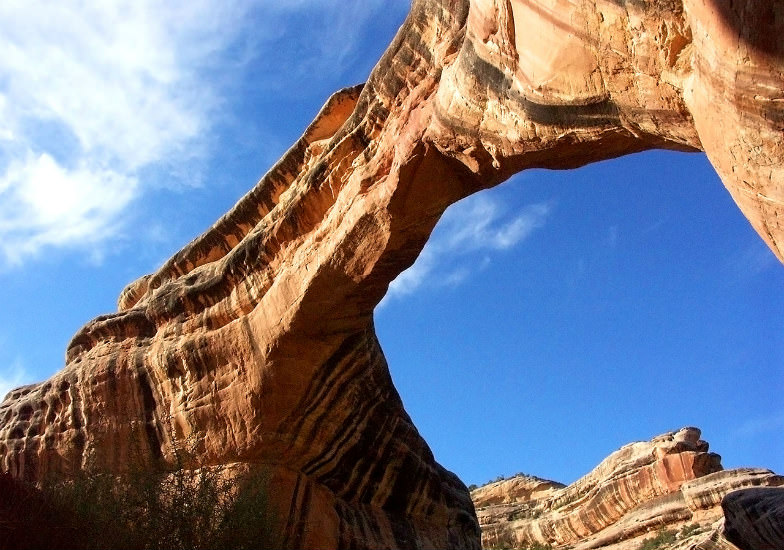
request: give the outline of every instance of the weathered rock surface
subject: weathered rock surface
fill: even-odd
[[[764,487],[741,490],[729,494],[722,502],[725,518],[725,523],[723,531],[728,540],[735,543],[742,550],[776,550],[784,547],[784,489]]]
[[[337,92],[291,149],[233,209],[157,271],[123,290],[117,313],[96,318],[79,331],[67,349],[65,368],[46,382],[14,390],[0,406],[0,470],[25,481],[90,467],[121,473],[133,465],[172,468],[178,444],[192,444],[193,465],[245,464],[267,471],[290,547],[478,547],[479,531],[466,487],[437,463],[401,405],[373,329],[372,311],[395,276],[412,264],[447,205],[529,167],[564,169],[653,147],[706,151],[744,214],[778,256],[784,259],[784,145],[784,75],[784,4],[744,0],[415,0],[406,22],[364,86]]]
[[[566,486],[560,483],[528,475],[517,475],[512,478],[487,484],[472,491],[470,496],[476,507],[486,509],[493,506],[504,506],[520,502],[529,502],[542,500],[560,492]]]
[[[784,502],[784,477],[762,469],[723,470],[718,455],[708,452],[708,444],[700,439],[700,431],[695,428],[686,428],[654,438],[648,442],[632,443],[613,453],[587,475],[567,487],[557,483],[530,477],[516,477],[487,485],[471,492],[482,530],[483,546],[490,548],[524,548],[538,544],[572,548],[576,550],[636,548],[644,540],[664,530],[679,532],[678,536],[661,549],[696,548],[707,550],[744,548],[784,548],[781,518]]]

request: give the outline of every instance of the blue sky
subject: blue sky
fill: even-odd
[[[395,282],[376,312],[377,329],[403,402],[439,461],[469,484],[522,471],[569,483],[617,447],[686,425],[698,425],[728,466],[765,466],[784,473],[784,320],[784,270],[739,213],[703,155],[649,152],[565,172],[530,171],[453,206],[442,219],[418,262]],[[10,1],[0,4],[0,302],[0,394],[13,386],[43,379],[62,368],[65,345],[76,330],[92,317],[114,310],[119,291],[131,280],[154,269],[231,207],[295,140],[333,90],[365,80],[407,12],[409,2],[376,0],[349,3],[313,0],[243,2],[197,0],[180,10],[149,1],[119,2],[111,9]]]

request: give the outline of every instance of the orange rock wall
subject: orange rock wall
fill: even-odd
[[[483,546],[489,548],[528,547],[536,544],[581,549],[600,548],[609,550],[633,548],[645,538],[654,536],[662,529],[680,530],[688,524],[693,533],[664,548],[695,548],[689,544],[701,544],[700,550],[736,549],[725,534],[724,513],[727,499],[756,487],[766,487],[775,492],[769,499],[772,511],[784,501],[784,477],[762,469],[723,470],[718,455],[708,452],[708,443],[699,439],[700,431],[694,427],[655,437],[652,441],[630,444],[613,453],[587,475],[567,487],[535,478],[516,477],[476,489],[471,493],[482,529]],[[746,522],[735,520],[741,533],[754,531],[751,520]],[[768,522],[764,521],[755,528],[765,534],[769,531]],[[775,534],[766,534],[770,540],[784,541]],[[745,535],[737,535],[737,540],[746,541]],[[530,491],[533,486],[547,490]]]

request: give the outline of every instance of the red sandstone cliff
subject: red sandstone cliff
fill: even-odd
[[[645,541],[667,531],[672,533],[672,539],[658,547],[664,550],[681,549],[720,550],[778,548],[784,543],[781,508],[784,503],[784,477],[763,469],[723,470],[718,455],[708,452],[708,443],[699,439],[700,431],[695,428],[685,428],[679,431],[665,434],[648,441],[629,444],[613,453],[587,475],[567,487],[557,483],[530,477],[516,477],[487,485],[471,491],[482,531],[483,546],[487,548],[526,548],[542,545],[579,550],[601,548],[607,550],[635,549]],[[750,501],[760,488],[767,490],[755,503],[759,508],[756,524],[747,517],[737,517],[741,501]]]
[[[784,8],[780,3],[716,0],[415,0],[405,23],[364,86],[337,92],[290,150],[235,207],[156,272],[131,284],[120,296],[118,312],[97,318],[78,331],[68,348],[65,367],[48,381],[12,391],[0,406],[0,471],[33,482],[53,473],[69,474],[89,466],[120,474],[135,466],[164,470],[175,466],[176,441],[194,441],[192,467],[242,465],[267,472],[289,547],[478,547],[480,533],[465,485],[438,465],[402,407],[374,332],[372,312],[392,280],[415,260],[440,215],[449,204],[531,166],[564,169],[653,147],[705,151],[745,215],[776,254],[784,259],[784,148],[781,137],[784,126],[784,41]]]

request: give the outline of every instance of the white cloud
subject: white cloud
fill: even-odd
[[[449,209],[439,223],[439,233],[444,233],[447,239],[446,245],[449,249],[466,251],[481,250],[503,250],[511,248],[517,244],[543,223],[551,207],[547,202],[530,205],[524,208],[522,213],[511,219],[505,216],[500,204],[484,195],[477,195],[461,202]]]
[[[211,35],[221,17],[207,12],[208,5],[196,2],[186,10],[167,9],[165,4],[141,1],[112,3],[32,2],[4,2],[0,11],[0,71],[5,81],[5,121],[14,135],[45,141],[44,136],[30,136],[30,125],[41,120],[56,120],[73,133],[82,152],[132,169],[161,159],[205,128],[205,99],[210,107],[210,91],[201,92],[192,88],[196,74],[206,57],[222,45]]]
[[[437,255],[434,251],[433,245],[429,242],[422,251],[416,261],[411,267],[404,271],[390,284],[387,296],[392,295],[407,295],[412,293],[422,285],[435,267],[437,259]]]
[[[12,161],[0,181],[0,252],[10,264],[19,264],[25,257],[33,255],[45,246],[69,246],[88,245],[104,239],[116,230],[113,220],[136,195],[138,184],[136,179],[109,169],[92,168],[84,160],[72,169],[64,168],[46,152],[36,156],[29,152],[26,158]]]
[[[213,55],[231,43],[241,15],[240,3],[195,1],[184,4],[159,3],[148,0],[111,2],[55,2],[6,0],[0,4],[0,215],[0,255],[9,263],[18,263],[46,247],[94,245],[114,235],[123,210],[143,192],[138,171],[151,166],[182,163],[198,153],[218,102],[218,91],[202,77]]]
[[[550,203],[537,203],[526,206],[516,215],[507,214],[500,203],[484,194],[477,194],[449,208],[439,222],[432,235],[416,262],[393,281],[382,304],[392,297],[410,295],[424,286],[436,287],[457,286],[469,278],[474,271],[486,269],[491,261],[490,253],[510,249],[525,239],[537,228],[543,225],[552,208]],[[457,261],[459,265],[446,266],[451,260]]]
[[[463,283],[471,274],[471,270],[466,267],[461,267],[450,272],[445,276],[441,282],[442,286],[452,287],[456,287]]]
[[[118,236],[129,205],[138,204],[154,185],[181,187],[200,182],[199,164],[215,144],[209,141],[217,122],[249,125],[244,114],[233,112],[228,97],[274,89],[294,93],[320,74],[340,74],[360,52],[363,24],[379,14],[403,14],[408,2],[389,3],[382,0],[352,3],[324,0],[273,1],[209,0],[170,3],[151,0],[119,0],[112,2],[6,0],[0,3],[0,202],[5,205],[0,211],[0,264],[20,263],[47,247],[90,247],[90,253],[101,257],[100,243]],[[290,21],[307,27],[307,33],[289,26]],[[53,177],[39,182],[45,172]]]

